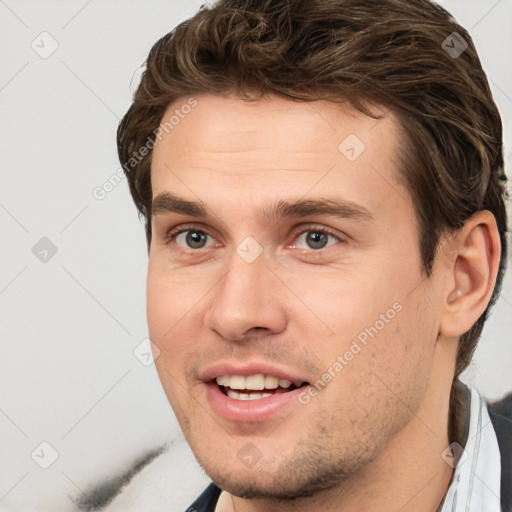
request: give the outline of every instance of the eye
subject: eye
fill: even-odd
[[[206,232],[198,229],[183,229],[179,230],[171,231],[166,238],[166,243],[169,244],[174,241],[180,246],[186,249],[201,249],[205,247],[208,238],[212,238]]]
[[[343,242],[342,238],[337,234],[323,227],[316,227],[314,226],[307,229],[303,227],[294,234],[295,241],[292,247],[303,250],[321,250],[337,243]],[[205,231],[196,227],[187,227],[182,226],[172,230],[166,235],[165,244],[168,245],[175,243],[184,249],[195,250],[203,249],[207,247],[208,237],[213,241],[215,247],[215,240]],[[305,242],[306,246],[302,246]]]
[[[295,247],[299,249],[323,249],[330,246],[335,244],[337,242],[341,242],[341,238],[328,230],[324,228],[310,228],[310,229],[301,231],[296,239]],[[297,247],[297,241],[303,239],[308,246],[304,247]],[[329,244],[329,238],[334,240],[334,243]]]

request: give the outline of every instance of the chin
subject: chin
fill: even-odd
[[[292,470],[290,464],[278,467],[274,466],[270,468],[259,463],[251,468],[230,468],[219,466],[212,467],[200,464],[215,484],[222,489],[237,497],[250,500],[262,499],[280,502],[290,502],[311,497],[338,487],[350,480],[352,475],[345,474],[341,466],[320,468],[315,464],[310,465],[306,463],[298,466],[294,465]]]

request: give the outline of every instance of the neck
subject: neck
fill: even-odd
[[[271,510],[278,512],[289,512],[299,510],[308,510],[308,512],[369,512],[381,509],[384,503],[386,510],[394,512],[436,512],[448,489],[453,473],[452,467],[445,462],[441,455],[451,442],[450,401],[453,373],[450,369],[450,362],[454,360],[453,351],[456,340],[437,341],[430,376],[422,403],[409,422],[393,439],[383,451],[366,469],[363,473],[348,481],[343,481],[338,487],[318,494],[310,498],[286,502],[270,502],[266,500],[246,500],[233,496],[234,512],[261,512]]]

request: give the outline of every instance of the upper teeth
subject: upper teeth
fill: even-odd
[[[281,379],[275,376],[259,374],[249,376],[229,375],[223,375],[216,378],[217,385],[219,385],[241,390],[245,389],[252,390],[275,389],[279,387],[287,388],[291,386],[292,382],[286,379]],[[293,384],[298,387],[303,383],[299,381]]]

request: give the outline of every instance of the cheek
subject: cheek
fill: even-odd
[[[186,341],[191,338],[183,335],[183,327],[188,324],[190,326],[186,311],[190,311],[190,306],[182,299],[183,295],[178,287],[172,285],[170,280],[150,271],[148,275],[147,286],[147,321],[150,339],[158,348],[160,352],[155,361],[155,366],[161,383],[168,400],[178,418],[183,420],[183,413],[187,408],[187,396],[184,390],[188,388],[185,371],[189,366],[190,361],[194,359],[193,346]]]
[[[171,344],[169,342],[173,336],[173,327],[176,322],[174,315],[171,312],[175,311],[175,305],[171,295],[163,294],[159,294],[154,292],[148,295],[147,306],[147,321],[150,339],[154,342],[165,356],[164,352],[168,351]]]
[[[160,349],[160,354],[155,363],[164,387],[171,388],[185,384],[186,371],[197,358],[198,343],[191,343],[191,340],[199,340],[203,327],[202,323],[205,291],[201,285],[202,279],[180,278],[174,271],[172,274],[161,267],[158,263],[150,265],[147,278],[146,314],[150,339]],[[180,380],[177,384],[172,377]]]
[[[405,402],[418,405],[418,400],[423,394],[429,378],[437,336],[435,318],[423,300],[418,301],[415,297],[401,296],[399,300],[400,310],[391,321],[381,329],[375,338],[369,338],[368,346],[368,355],[371,359],[370,368],[378,377],[381,384],[403,397]],[[374,325],[377,329],[383,325],[376,322]]]
[[[366,281],[358,280],[339,286],[331,285],[329,299],[315,311],[335,333],[331,343],[323,345],[323,360],[328,368],[340,355],[343,368],[339,373],[344,373],[349,385],[356,387],[373,375],[384,387],[388,386],[401,394],[408,392],[403,387],[422,387],[427,380],[437,336],[435,312],[428,302],[428,290],[426,284],[421,285],[411,294],[416,276],[412,276],[410,280],[403,273],[400,280],[381,275],[379,279],[369,275]],[[344,379],[339,379],[340,387]],[[322,304],[317,297],[318,305]]]
[[[153,341],[160,340],[165,346],[167,338],[172,338],[179,328],[180,319],[184,318],[191,313],[198,300],[194,295],[194,290],[200,293],[197,279],[192,286],[190,280],[182,280],[176,279],[176,275],[164,270],[161,264],[150,261],[150,265],[148,271],[146,293],[146,312],[150,336]]]
[[[171,312],[175,311],[175,299],[172,294],[163,293],[158,287],[150,287],[148,282],[147,307],[147,319],[150,336],[153,342],[161,341],[166,338],[170,329],[172,329],[174,323],[174,314]]]
[[[400,309],[400,304],[396,304],[401,294],[390,282],[386,283],[382,271],[375,275],[375,270],[363,268],[361,272],[356,273],[346,270],[348,269],[306,277],[300,276],[290,280],[290,286],[296,297],[300,298],[291,314],[297,323],[307,331],[313,329],[326,338],[340,341],[332,346],[337,350],[343,349],[343,345],[348,344],[360,334],[362,339],[369,337],[368,330],[375,332],[376,322],[378,331],[388,330],[400,314],[396,309]],[[385,324],[381,319],[381,315],[385,315]]]
[[[156,273],[149,272],[147,283],[147,321],[150,339],[158,348],[160,352],[158,358],[154,361],[161,382],[169,401],[174,408],[177,403],[181,386],[185,385],[184,369],[188,366],[184,363],[190,356],[186,351],[191,349],[184,341],[184,337],[180,335],[180,328],[185,314],[183,300],[180,300],[180,293],[175,287],[171,287],[168,280],[160,278]]]

